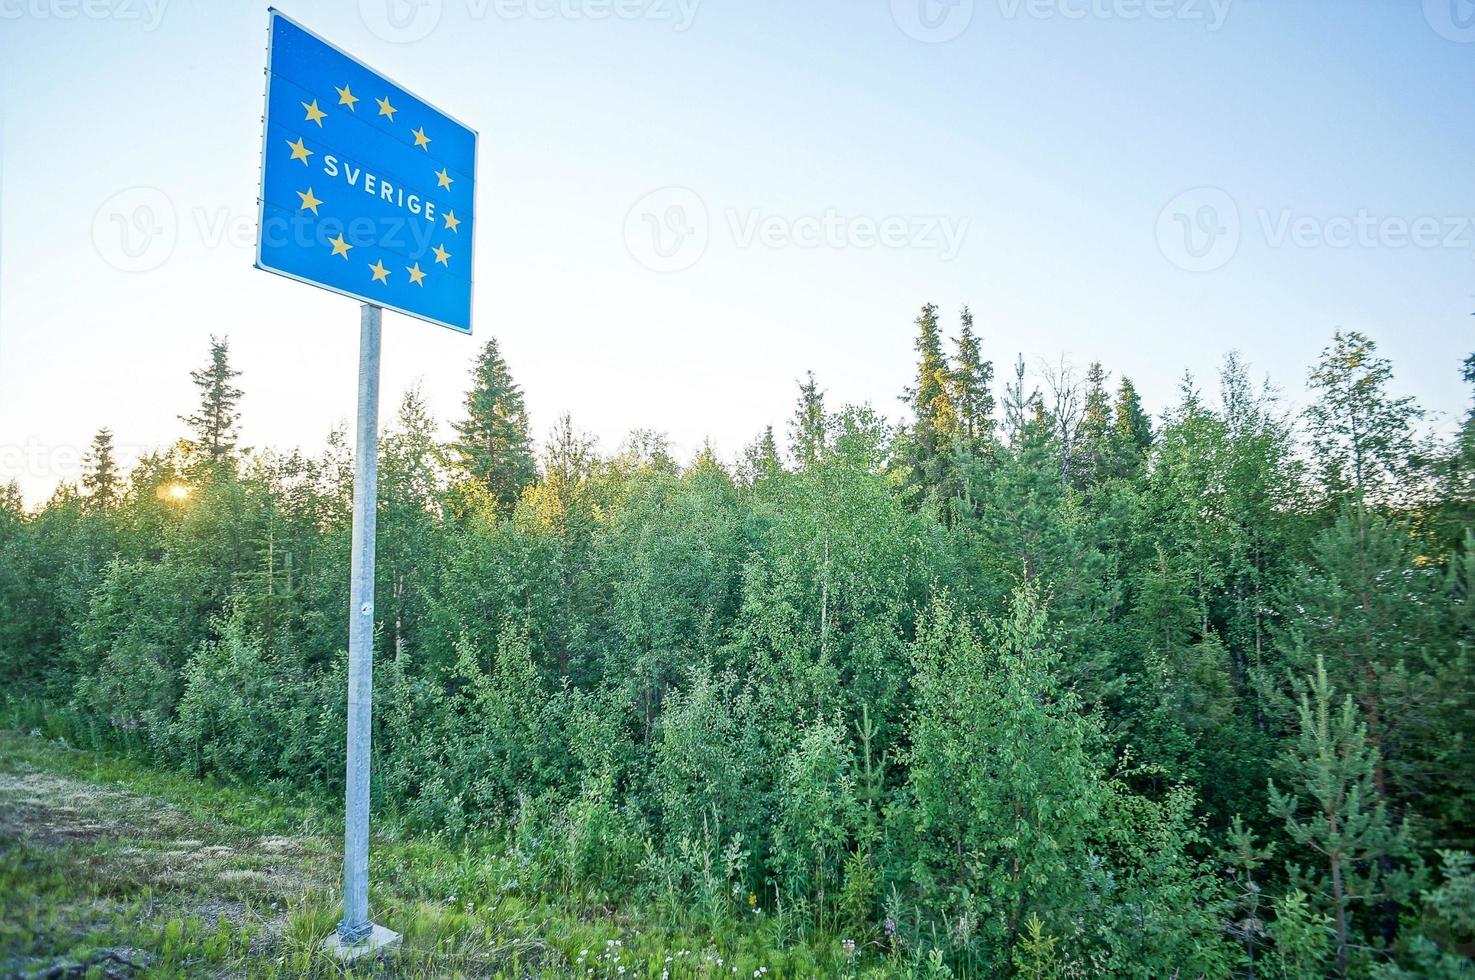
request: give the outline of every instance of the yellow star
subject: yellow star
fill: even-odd
[[[387,116],[392,123],[394,114],[398,110],[390,104],[388,97],[375,100],[379,106],[378,115]]]
[[[423,127],[412,130],[414,137],[416,146],[423,149],[428,153],[428,145],[431,140],[424,134]]]
[[[376,260],[376,263],[370,264],[373,281],[382,282],[387,285],[389,269],[382,264],[382,260]]]
[[[406,268],[411,282],[423,288],[423,280],[426,274],[419,268],[418,263]]]
[[[340,255],[348,261],[348,252],[353,246],[347,243],[340,231],[336,238],[328,240],[333,250],[332,254],[336,256]]]
[[[347,105],[351,111],[355,111],[356,102],[360,100],[352,94],[349,86],[347,85],[341,88],[334,86],[339,96],[339,105]]]
[[[308,157],[315,152],[306,148],[302,138],[298,137],[297,141],[286,141],[288,145],[292,148],[292,154],[291,159],[296,160],[301,160],[305,166],[309,165]]]
[[[445,189],[450,189],[453,180],[443,167],[441,170],[436,172],[439,187]]]
[[[313,190],[310,188],[305,192],[296,192],[301,200],[300,210],[311,210],[315,216],[318,215],[318,206],[325,202],[314,196]]]
[[[432,250],[435,256],[435,261],[448,266],[448,261],[450,257],[450,253],[441,246],[437,245]]]
[[[322,120],[326,114],[318,107],[316,98],[310,103],[301,103],[306,112],[306,121],[311,121],[322,127]]]
[[[458,227],[461,222],[455,216],[453,211],[447,211],[443,216],[445,223],[445,227],[453,232],[458,233]]]

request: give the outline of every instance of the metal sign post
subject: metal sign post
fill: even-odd
[[[365,303],[361,310],[356,447],[355,451],[351,559],[344,857],[344,913],[335,936],[330,939],[329,948],[344,955],[357,955],[397,944],[400,936],[371,922],[368,913],[368,843],[371,743],[377,481],[377,437],[382,308]]]

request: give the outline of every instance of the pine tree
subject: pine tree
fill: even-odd
[[[1309,650],[1325,658],[1332,683],[1359,705],[1370,743],[1378,752],[1374,783],[1379,800],[1410,800],[1421,775],[1410,768],[1407,750],[1427,729],[1434,676],[1447,672],[1452,659],[1443,654],[1441,584],[1435,576],[1418,574],[1418,546],[1405,527],[1348,502],[1334,524],[1310,541],[1310,561],[1290,591],[1296,614],[1283,638],[1284,655],[1293,664],[1309,670]]]
[[[237,445],[237,428],[240,418],[238,405],[243,392],[231,383],[242,373],[230,367],[228,337],[210,337],[210,361],[206,367],[191,372],[191,377],[200,393],[200,407],[194,415],[180,417],[194,432],[193,449],[204,454],[208,464],[217,465],[230,459]]]
[[[1353,920],[1355,908],[1366,908],[1392,894],[1400,897],[1409,890],[1407,876],[1392,870],[1393,862],[1409,854],[1407,825],[1395,826],[1373,783],[1380,759],[1349,695],[1338,705],[1320,656],[1313,675],[1300,687],[1299,730],[1288,742],[1279,761],[1290,791],[1282,793],[1273,779],[1269,783],[1270,813],[1284,821],[1287,834],[1319,867],[1301,868],[1293,861],[1290,868],[1292,880],[1305,879],[1314,886],[1311,892],[1324,897],[1333,924],[1338,972],[1345,976],[1357,937]]]
[[[106,427],[99,430],[94,436],[90,450],[84,459],[85,472],[82,479],[83,487],[93,504],[104,508],[113,506],[119,500],[120,478],[114,454],[113,433]]]
[[[813,371],[808,371],[804,382],[800,382],[800,394],[794,414],[789,424],[790,440],[790,454],[800,468],[812,467],[823,455],[828,445],[829,433],[829,420],[824,403],[824,392],[819,389]]]
[[[472,370],[472,384],[464,400],[466,417],[454,426],[459,438],[452,445],[462,467],[483,486],[500,507],[510,509],[535,476],[529,426],[521,390],[515,383],[494,339],[490,339],[483,347]]]

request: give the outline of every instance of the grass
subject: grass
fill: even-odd
[[[661,978],[887,976],[899,973],[873,957],[865,969],[836,937],[810,935],[783,914],[734,912],[724,923],[586,899],[530,894],[519,886],[512,858],[494,848],[407,833],[392,821],[379,821],[371,853],[371,898],[374,920],[404,934],[403,949],[348,971],[321,949],[339,916],[341,812],[310,796],[225,785],[151,768],[126,755],[77,749],[37,734],[0,730],[0,975],[33,973],[63,963],[77,966],[77,976],[380,976]]]

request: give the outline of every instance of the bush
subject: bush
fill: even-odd
[[[183,671],[184,692],[163,741],[168,754],[196,774],[209,773],[241,781],[284,780],[298,785],[327,786],[341,780],[343,730],[324,720],[338,715],[334,686],[308,676],[299,667],[268,659],[237,616],[222,623],[219,639],[202,643]]]

